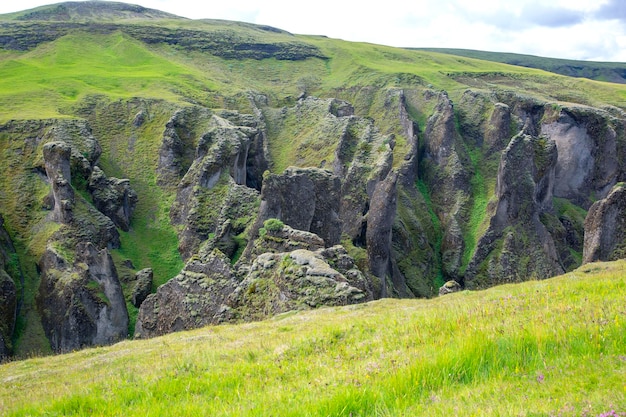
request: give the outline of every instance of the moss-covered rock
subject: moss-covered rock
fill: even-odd
[[[152,268],[144,268],[136,273],[131,295],[130,300],[133,305],[137,308],[139,308],[143,302],[151,292],[153,283],[153,272]]]
[[[353,261],[341,246],[318,250],[314,252],[307,249],[299,249],[289,252],[261,254],[254,260],[246,276],[237,289],[230,297],[230,302],[239,317],[248,320],[257,320],[288,311],[317,308],[323,306],[332,306],[352,304],[371,300],[371,292],[366,278],[354,265]]]
[[[512,140],[503,154],[499,170],[496,192],[497,204],[488,229],[478,242],[477,249],[467,269],[465,276],[465,287],[470,288],[480,288],[498,283],[513,282],[533,277],[538,278],[546,278],[563,272],[563,267],[558,257],[553,239],[540,219],[541,213],[552,210],[552,202],[557,151],[553,141],[520,133]]]
[[[0,214],[0,362],[14,353],[13,348],[13,343],[14,333],[19,306],[23,303],[24,293],[24,278],[18,256],[16,252],[12,240],[4,226],[4,218]]]
[[[95,166],[89,180],[88,188],[91,193],[94,205],[98,210],[111,219],[116,226],[125,231],[129,231],[131,217],[137,203],[137,194],[130,186],[130,182],[128,179],[108,178],[100,168]]]
[[[222,114],[229,117],[235,121],[244,123],[244,125],[235,125],[230,121],[217,115],[211,115],[208,131],[198,140],[195,159],[178,185],[176,200],[169,214],[173,224],[181,227],[179,249],[183,258],[187,259],[198,251],[201,243],[217,232],[219,218],[222,211],[233,204],[232,199],[228,200],[229,190],[236,185],[246,185],[248,178],[247,164],[249,151],[254,141],[259,138],[259,131],[254,126],[253,117],[244,118],[236,113]]]
[[[238,281],[232,269],[228,258],[217,249],[210,252],[204,251],[188,260],[183,270],[177,276],[158,288],[156,293],[149,295],[141,305],[138,316],[135,331],[135,338],[147,338],[177,331],[190,329],[226,321],[232,317],[230,309],[226,304],[227,297],[235,290]]]
[[[38,297],[38,304],[44,329],[54,352],[66,352],[88,346],[114,343],[127,337],[129,319],[125,301],[114,263],[107,249],[98,250],[90,243],[81,243],[76,248],[73,262],[70,262],[65,254],[59,252],[53,245],[49,245],[39,264],[42,274]]]
[[[301,168],[291,167],[281,174],[271,174],[265,177],[261,194],[261,201],[257,218],[251,235],[256,237],[264,222],[271,218],[275,218],[294,229],[313,233],[321,237],[326,246],[332,246],[340,242],[341,234],[341,221],[339,217],[339,210],[341,190],[341,183],[339,178],[328,171],[316,168]],[[252,249],[248,246],[247,252]]]
[[[626,257],[626,184],[620,182],[612,190],[606,198],[598,201],[592,205],[585,220],[585,233],[583,255],[583,263],[598,261],[606,261],[620,259]]]

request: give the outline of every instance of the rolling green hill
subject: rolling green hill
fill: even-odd
[[[626,83],[626,63],[608,62],[596,62],[549,58],[523,54],[492,52],[463,49],[445,48],[418,48],[419,50],[436,52],[490,61],[503,63],[525,67],[540,69],[563,75],[574,77],[579,77],[602,81],[617,83]]]

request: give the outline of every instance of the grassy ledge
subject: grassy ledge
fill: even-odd
[[[623,301],[626,296],[626,261],[611,263],[588,264],[571,273],[553,279],[496,287],[482,292],[463,292],[431,300],[382,300],[362,305],[288,314],[263,322],[206,328],[143,341],[126,341],[110,347],[101,347],[53,357],[29,359],[0,366],[0,413],[9,416],[133,415],[290,416],[408,416],[421,415],[438,416],[461,415],[502,416],[596,415],[626,411],[626,312]]]

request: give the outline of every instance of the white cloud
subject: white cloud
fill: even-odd
[[[537,0],[518,0],[514,2],[506,0],[417,0],[410,2],[399,0],[386,0],[373,6],[366,2],[328,0],[300,3],[275,0],[236,0],[205,2],[194,0],[129,0],[130,2],[195,19],[206,18],[236,20],[273,26],[298,34],[316,34],[353,41],[368,42],[403,47],[450,47],[521,53],[564,58],[626,61],[626,2],[622,0],[555,0],[548,2]],[[49,2],[45,0],[23,0],[19,2],[1,2],[0,14],[31,8]]]

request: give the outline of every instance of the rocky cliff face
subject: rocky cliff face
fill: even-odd
[[[17,291],[17,287],[14,280],[19,279],[18,281],[23,289],[23,278],[21,270],[13,244],[9,236],[4,227],[4,219],[0,215],[0,362],[2,361],[13,353],[13,334],[15,327],[16,316],[18,311],[18,302],[20,298]]]
[[[128,231],[130,228],[131,217],[137,203],[137,194],[130,186],[130,181],[127,179],[107,178],[102,170],[96,166],[93,170],[88,182],[88,189],[91,193],[94,205],[99,211],[110,219],[119,228],[124,231]]]
[[[15,237],[25,245],[24,259],[40,268],[29,275],[42,279],[36,297],[45,332],[56,352],[116,341],[128,334],[127,304],[139,310],[135,335],[143,338],[214,323],[261,319],[287,310],[356,303],[381,297],[432,297],[450,281],[470,289],[560,274],[588,261],[623,257],[623,182],[626,178],[626,116],[619,109],[551,103],[499,89],[443,92],[416,79],[381,79],[369,86],[324,91],[325,97],[313,97],[314,80],[303,80],[301,95],[278,96],[249,92],[209,102],[180,105],[145,99],[113,100],[87,96],[74,111],[85,119],[8,122],[0,127],[3,155],[14,176],[0,180],[2,211]],[[0,269],[3,303],[0,347],[9,353],[14,311],[20,300],[14,276],[6,277],[10,255]],[[171,236],[171,249],[150,240]]]
[[[128,333],[128,316],[126,304],[113,262],[108,250],[120,247],[120,238],[115,222],[123,229],[128,228],[136,196],[126,180],[107,178],[97,164],[102,151],[88,124],[82,120],[51,121],[14,123],[4,128],[17,144],[22,139],[20,157],[26,159],[32,170],[16,171],[14,186],[19,190],[27,184],[33,192],[24,196],[25,207],[16,207],[10,218],[20,215],[22,223],[12,223],[23,240],[22,227],[35,231],[31,241],[39,242],[30,255],[37,263],[42,278],[37,291],[37,310],[42,322],[44,331],[53,350],[59,352],[72,350],[91,345],[111,343],[126,337]]]
[[[384,296],[432,296],[447,278],[456,280],[468,288],[482,288],[496,284],[555,275],[578,265],[582,248],[584,214],[592,195],[601,195],[625,171],[620,161],[610,156],[608,166],[599,161],[607,153],[621,154],[620,121],[601,111],[578,108],[556,108],[534,100],[509,94],[491,95],[467,91],[456,106],[446,94],[425,90],[419,91],[390,90],[384,97],[385,118],[394,126],[385,136],[372,121],[355,115],[355,107],[347,100],[302,98],[292,107],[275,112],[259,95],[254,98],[255,117],[239,115],[226,122],[213,116],[206,133],[198,139],[194,161],[178,186],[178,196],[172,220],[186,225],[185,233],[192,229],[194,213],[213,213],[203,234],[195,233],[195,243],[182,251],[186,257],[203,243],[205,254],[219,248],[236,266],[221,262],[222,285],[215,290],[188,289],[181,276],[141,309],[150,330],[143,326],[143,337],[224,320],[261,318],[290,308],[350,302]],[[260,197],[245,179],[240,161],[246,157],[246,147],[261,137],[265,141],[296,121],[325,136],[318,141],[296,135],[292,145],[302,160],[319,167],[293,167],[263,176]],[[334,268],[321,252],[341,242],[348,246],[352,264],[361,273],[357,281],[346,284],[360,291],[347,298],[336,294],[315,303],[301,302],[308,297],[293,282],[310,289],[307,270]],[[196,293],[210,308],[189,322],[181,318],[176,325],[154,315],[164,304],[169,306],[167,317],[188,317],[190,309],[183,303],[170,301],[189,291]],[[410,115],[421,107],[433,107],[422,132]],[[201,201],[187,191],[214,190],[224,188]],[[269,232],[264,223],[278,219],[286,226],[278,232]],[[215,144],[228,142],[228,155]],[[257,213],[253,221],[243,214],[252,210]],[[397,149],[397,135],[403,135],[402,149]],[[274,154],[262,147],[269,162]],[[241,259],[242,239],[248,243]],[[310,293],[328,293],[320,287]],[[249,210],[237,210],[243,202]],[[221,156],[220,163],[208,154]]]
[[[585,220],[583,260],[583,263],[598,261],[606,261],[620,259],[626,257],[626,185],[623,183],[618,183],[611,191],[607,197],[594,203],[591,207]]]
[[[270,174],[264,178],[258,217],[253,230],[253,234],[260,228],[264,221],[270,218],[278,218],[294,229],[311,232],[321,237],[327,246],[332,246],[340,243],[342,223],[339,217],[340,207],[341,183],[338,177],[323,169],[309,168],[289,168],[281,174]]]
[[[70,161],[71,147],[64,142],[48,142],[43,149],[43,153],[46,170],[46,174],[52,185],[51,197],[47,197],[52,209],[52,219],[57,222],[64,224],[69,224],[73,219],[73,210],[75,203],[74,191],[71,185]]]
[[[171,209],[171,219],[173,224],[182,226],[179,249],[185,260],[198,251],[200,244],[217,230],[220,213],[234,204],[227,204],[229,193],[237,185],[255,184],[257,173],[252,166],[249,173],[249,164],[250,150],[255,146],[254,142],[260,140],[261,136],[255,126],[257,121],[252,116],[226,112],[220,116],[212,114],[208,123],[208,130],[199,138],[194,159],[189,168],[178,184],[176,201]],[[210,207],[209,212],[204,209]]]
[[[466,272],[465,285],[470,288],[484,287],[494,283],[515,282],[530,276],[546,277],[556,275],[563,272],[552,237],[541,221],[542,213],[551,211],[557,153],[556,145],[552,141],[519,133],[509,144],[503,154],[499,169],[496,190],[497,204],[488,229],[478,243],[476,252]]]
[[[126,338],[128,330],[128,315],[123,295],[114,264],[107,250],[103,249],[99,251],[90,243],[82,243],[77,246],[73,265],[68,263],[65,256],[58,253],[54,246],[50,245],[41,260],[39,267],[43,271],[38,301],[45,331],[54,352],[66,352],[87,346],[109,344]]]

